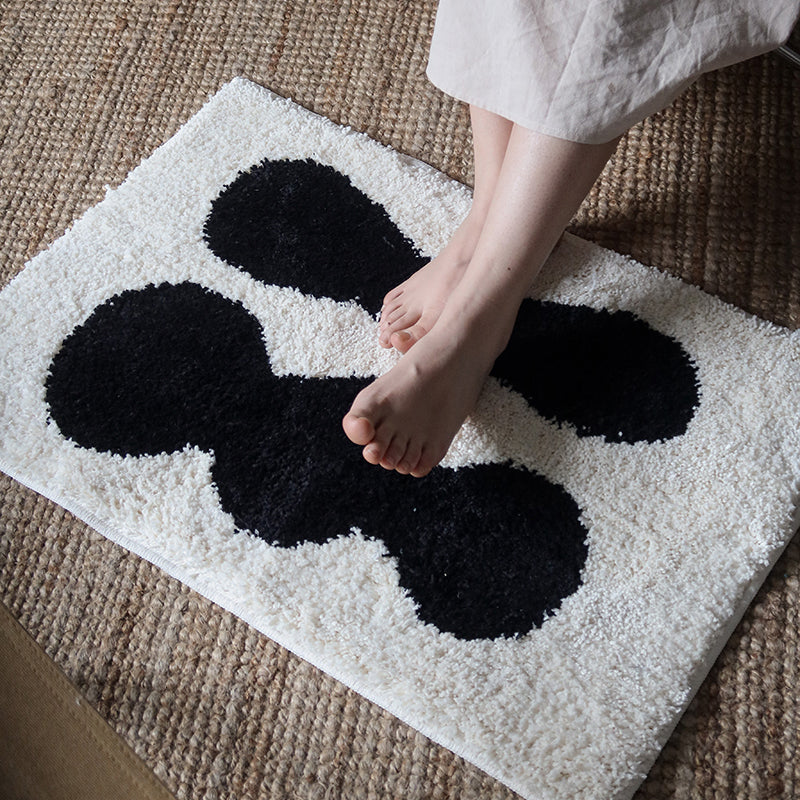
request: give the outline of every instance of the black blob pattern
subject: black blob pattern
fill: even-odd
[[[273,375],[259,325],[243,306],[195,284],[183,282],[124,292],[103,304],[63,342],[51,365],[45,389],[51,416],[63,434],[81,446],[131,456],[174,452],[192,444],[213,455],[212,477],[223,509],[231,514],[237,526],[281,547],[324,542],[358,528],[368,537],[381,539],[396,562],[400,582],[416,603],[419,619],[464,639],[515,637],[541,625],[580,585],[588,547],[577,504],[566,491],[533,472],[501,464],[483,464],[457,470],[438,468],[421,481],[369,466],[341,432],[339,421],[366,380],[353,378],[306,379]],[[220,259],[265,283],[296,288],[309,295],[357,302],[375,314],[385,293],[425,263],[382,208],[356,189],[344,175],[312,161],[264,161],[238,176],[214,201],[203,232],[208,246]],[[612,442],[656,441],[684,433],[699,399],[695,369],[682,347],[631,314],[525,301],[509,344],[492,373],[548,418],[573,425],[579,436],[602,436]]]
[[[204,229],[207,244],[218,257],[269,284],[295,287],[308,294],[357,301],[374,314],[387,291],[414,273],[424,262],[382,208],[331,167],[311,161],[266,160],[239,175],[214,201]],[[601,310],[528,300],[522,304],[510,343],[491,373],[519,392],[546,418],[573,424],[579,436],[601,436],[613,443],[654,442],[684,434],[699,400],[695,369],[683,347],[629,312]]]
[[[364,379],[277,377],[272,373],[258,323],[242,306],[197,285],[184,282],[124,292],[98,307],[65,341],[52,363],[45,390],[50,412],[63,434],[84,447],[134,456],[178,451],[189,443],[214,454],[212,475],[223,509],[232,515],[237,526],[284,548],[307,542],[321,543],[359,528],[369,538],[380,538],[397,564],[400,583],[416,602],[419,618],[463,639],[513,637],[537,627],[577,589],[587,553],[586,532],[580,522],[580,510],[567,492],[536,474],[493,463],[457,470],[437,469],[422,481],[370,467],[344,436],[339,423],[355,394],[367,383]]]
[[[579,436],[601,436],[610,442],[655,442],[684,434],[700,399],[695,368],[682,346],[675,340],[657,331],[630,312],[601,310],[526,299],[522,305],[509,345],[495,363],[492,373],[520,393],[546,418],[573,424]]]
[[[406,279],[427,261],[399,230],[382,207],[353,186],[349,179],[331,167],[308,160],[265,160],[237,177],[214,201],[204,228],[204,236],[210,250],[222,260],[247,272],[253,277],[266,283],[297,288],[306,294],[329,297],[339,301],[355,300],[372,314],[378,313],[387,289],[385,278],[389,274],[398,282]]]

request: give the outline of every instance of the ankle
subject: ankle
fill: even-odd
[[[486,218],[486,214],[488,210],[478,205],[473,204],[469,211],[455,232],[448,245],[457,251],[459,261],[466,266],[474,252],[481,234]]]
[[[469,302],[462,305],[457,302],[458,298],[451,298],[435,327],[441,335],[450,339],[456,347],[464,347],[483,361],[492,362],[507,347],[516,319],[520,304],[493,302]]]

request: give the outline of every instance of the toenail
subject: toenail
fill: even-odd
[[[364,456],[367,460],[371,460],[377,461],[380,457],[380,448],[376,445],[369,445],[365,447],[363,452]]]

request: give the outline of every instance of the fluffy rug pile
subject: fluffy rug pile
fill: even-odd
[[[469,191],[434,170],[237,79],[0,293],[0,468],[76,513],[113,540],[151,561],[529,798],[623,798],[632,794],[767,571],[794,531],[800,471],[800,339],[631,260],[568,236],[550,259],[479,401],[441,466],[421,481],[368,466],[341,432],[340,420],[357,391],[398,357],[376,345],[376,317],[382,296],[443,246],[469,207]]]

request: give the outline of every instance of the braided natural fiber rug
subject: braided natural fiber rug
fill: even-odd
[[[678,281],[570,237],[552,258],[478,406],[440,468],[420,482],[365,466],[338,429],[338,420],[358,388],[392,361],[374,342],[374,311],[383,292],[442,245],[468,206],[467,191],[440,174],[240,80],[228,85],[193,120],[15,279],[0,296],[0,368],[4,377],[1,457],[6,471],[72,510],[116,541],[152,561],[528,797],[625,797],[637,787],[714,657],[794,530],[800,460],[798,336],[756,320]]]

